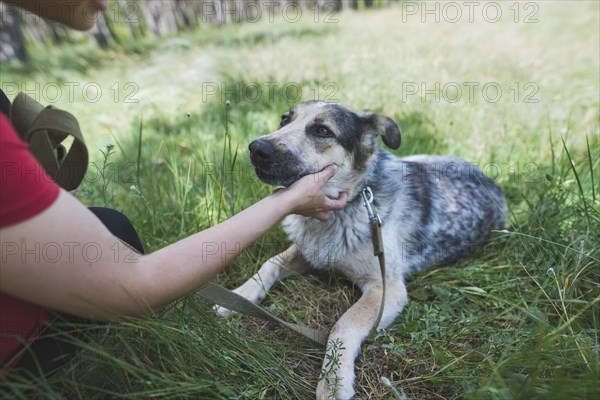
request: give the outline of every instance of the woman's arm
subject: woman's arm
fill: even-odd
[[[218,272],[286,215],[293,212],[326,220],[331,210],[341,209],[345,201],[345,194],[336,200],[326,198],[319,190],[336,171],[330,166],[322,172],[319,179],[312,175],[303,178],[288,188],[276,192],[220,224],[186,238],[148,255],[140,255],[124,247],[90,211],[67,192],[62,191],[56,201],[45,211],[26,221],[0,230],[2,253],[0,281],[0,290],[11,295],[49,308],[92,319],[113,319],[121,315],[140,316],[157,309],[197,288],[211,279]]]

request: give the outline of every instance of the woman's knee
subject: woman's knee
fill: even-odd
[[[120,212],[109,208],[99,207],[90,207],[89,209],[94,213],[107,228],[110,232],[121,240],[129,245],[142,254],[145,253],[143,246],[135,229],[127,216]]]

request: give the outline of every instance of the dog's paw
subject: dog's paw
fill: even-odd
[[[316,400],[329,400],[333,399],[340,400],[349,400],[354,398],[355,392],[352,385],[347,385],[339,384],[332,386],[327,383],[326,379],[321,379],[318,383],[316,391]]]
[[[216,305],[214,307],[213,305],[213,310],[218,316],[223,317],[231,316],[232,315],[237,314],[237,312],[220,306]]]

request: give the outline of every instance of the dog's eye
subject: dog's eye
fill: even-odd
[[[283,114],[281,118],[280,127],[282,127],[289,123],[290,121],[290,116],[286,114]]]
[[[323,137],[333,137],[333,134],[330,129],[324,126],[319,126],[316,131],[317,135]]]

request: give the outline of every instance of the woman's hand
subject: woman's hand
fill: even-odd
[[[331,211],[340,210],[344,207],[347,197],[347,193],[341,193],[338,199],[332,199],[326,196],[321,190],[328,180],[332,178],[337,172],[337,166],[332,163],[317,173],[305,176],[294,183],[287,188],[276,191],[277,196],[287,197],[291,208],[290,213],[316,218],[322,221],[328,220]]]

